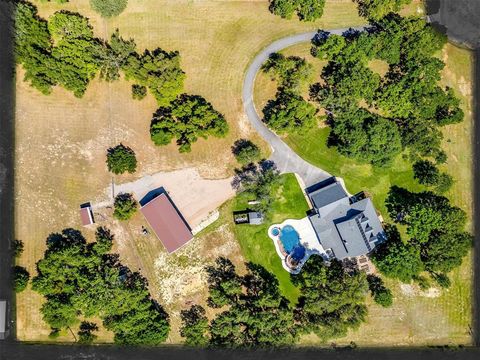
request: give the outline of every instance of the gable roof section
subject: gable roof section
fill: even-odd
[[[326,206],[330,206],[338,201],[343,200],[348,202],[348,196],[341,184],[339,182],[335,182],[328,185],[310,193],[309,192],[309,196],[315,208],[320,209]]]
[[[141,211],[149,224],[168,252],[172,253],[190,241],[194,237],[187,225],[166,194],[160,194],[142,207]]]
[[[345,204],[342,199],[332,206],[327,214],[313,214],[309,218],[321,244],[325,250],[331,249],[337,259],[342,260],[349,257],[353,257],[366,254],[372,251],[377,244],[386,239],[385,234],[372,202],[367,198],[353,204]],[[327,205],[324,209],[329,208]]]

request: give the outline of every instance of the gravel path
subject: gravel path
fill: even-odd
[[[257,111],[253,100],[254,86],[256,75],[260,70],[263,63],[268,59],[271,54],[282,50],[293,45],[310,41],[316,35],[316,31],[290,36],[277,40],[262,50],[254,59],[249,66],[245,76],[242,93],[244,108],[250,122],[257,132],[269,143],[272,148],[273,152],[270,160],[274,161],[281,173],[296,173],[303,181],[307,187],[333,176],[328,173],[304,160],[299,156],[283,141],[263,123],[261,117]],[[341,35],[347,28],[340,29],[326,30],[332,34],[336,34]],[[362,26],[356,30],[364,30]]]

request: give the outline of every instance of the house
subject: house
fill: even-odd
[[[3,300],[0,300],[0,340],[3,340],[7,338],[8,334],[7,325],[8,327],[7,318],[7,301]]]
[[[307,193],[313,206],[309,219],[320,243],[329,257],[341,260],[357,257],[370,253],[377,245],[385,240],[386,236],[374,206],[370,198],[364,198],[359,200],[355,197],[350,197],[338,181],[334,181],[329,184]]]
[[[155,197],[142,206],[140,210],[146,219],[153,231],[169,253],[173,253],[190,241],[193,237],[192,233],[188,225],[175,207],[166,193],[162,193]]]
[[[93,214],[92,208],[90,203],[86,203],[80,206],[80,213],[81,221],[83,226],[87,226],[95,223],[94,219]]]

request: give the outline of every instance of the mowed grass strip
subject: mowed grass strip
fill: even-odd
[[[268,235],[268,227],[274,223],[280,223],[287,219],[300,219],[306,216],[306,213],[309,209],[303,193],[294,174],[285,174],[280,177],[280,183],[272,190],[275,195],[275,199],[265,220],[264,224],[258,225],[241,224],[234,227],[234,232],[239,242],[243,254],[247,261],[262,265],[276,276],[280,284],[280,289],[285,297],[295,304],[299,295],[299,290],[291,282],[290,275],[282,266],[282,261],[277,253],[273,242]],[[248,209],[248,200],[254,200],[246,193],[241,193],[234,199],[232,209],[238,211]]]

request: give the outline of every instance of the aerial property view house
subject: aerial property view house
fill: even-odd
[[[174,206],[167,194],[163,193],[152,199],[142,206],[141,211],[149,224],[168,252],[173,253],[190,241],[193,237],[191,230],[181,215]]]
[[[298,273],[311,254],[318,254],[326,260],[336,259],[341,260],[360,258],[369,253],[380,243],[386,240],[386,236],[379,218],[371,200],[367,197],[359,195],[355,196],[349,196],[340,182],[331,179],[329,183],[318,184],[306,191],[313,207],[309,212],[308,216],[300,220],[287,219],[281,224],[274,224],[269,229],[269,236],[274,242],[277,252],[282,259],[283,267],[291,273]]]

